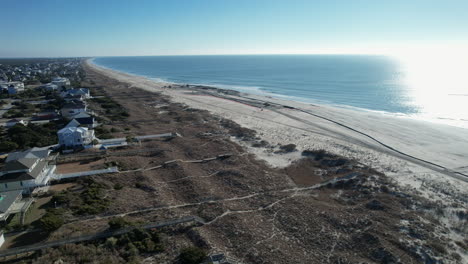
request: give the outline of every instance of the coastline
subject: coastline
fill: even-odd
[[[216,115],[232,120],[243,126],[257,131],[257,136],[273,145],[296,144],[298,151],[291,154],[277,155],[270,149],[256,148],[244,142],[239,142],[240,144],[273,167],[284,167],[301,158],[300,152],[309,149],[323,149],[364,163],[386,174],[403,186],[408,185],[412,188],[416,188],[426,196],[435,196],[436,200],[445,200],[445,195],[427,186],[427,181],[449,188],[454,195],[463,195],[468,189],[467,177],[468,169],[466,162],[468,158],[468,140],[466,136],[466,129],[416,120],[387,116],[379,113],[363,112],[325,105],[309,104],[203,86],[187,86],[155,81],[147,78],[120,72],[99,66],[88,59],[86,65],[96,71],[110,77],[142,89],[167,95],[175,102],[186,104],[190,107],[207,110]]]

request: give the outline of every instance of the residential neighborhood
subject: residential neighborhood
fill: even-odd
[[[14,66],[8,65],[0,65],[1,90],[0,99],[0,248],[9,247],[16,238],[15,232],[35,232],[31,225],[40,229],[48,228],[46,224],[50,217],[54,218],[57,204],[55,192],[75,185],[75,181],[88,176],[120,173],[121,167],[117,167],[118,163],[105,161],[111,150],[121,150],[125,148],[139,148],[142,141],[165,140],[177,137],[177,133],[167,133],[135,136],[115,129],[106,129],[105,123],[122,121],[129,115],[118,103],[100,94],[96,95],[92,93],[90,88],[81,87],[81,66],[72,59],[64,59],[60,61],[34,63]],[[95,204],[93,208],[103,206]]]
[[[88,100],[93,98],[89,89],[77,86],[80,82],[82,75],[79,60],[73,59],[63,59],[13,65],[0,65],[0,96],[1,100],[0,121],[0,154],[4,162],[0,166],[0,226],[11,230],[11,221],[16,222],[20,226],[24,224],[31,209],[31,205],[36,204],[37,194],[47,192],[52,181],[57,181],[62,177],[76,177],[96,173],[87,171],[73,174],[62,174],[57,171],[56,159],[60,154],[74,153],[87,149],[101,146],[94,130],[99,125],[94,112],[90,110]],[[97,171],[102,173],[115,172],[115,169]],[[2,230],[0,247],[4,240],[4,234]]]

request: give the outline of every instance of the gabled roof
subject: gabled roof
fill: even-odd
[[[4,167],[0,171],[5,173],[9,171],[25,170],[29,170],[38,160],[37,158],[19,158],[21,159],[11,161],[6,163]]]
[[[22,172],[8,173],[1,176],[0,177],[0,183],[16,182],[21,181],[36,179],[42,171],[47,164],[47,161],[39,161],[37,165],[35,166],[31,172]]]
[[[74,119],[68,123],[65,127],[65,128],[76,127],[77,127],[81,124],[76,120]]]
[[[48,157],[50,152],[50,150],[49,149],[39,148],[33,148],[25,151],[9,153],[7,158],[5,162],[7,162],[7,163],[11,161],[16,160],[23,158],[36,158],[43,159]]]
[[[80,123],[78,124],[85,125],[92,125],[96,122],[95,121],[93,117],[81,118],[76,118],[76,116],[73,117],[76,119],[73,119]]]
[[[86,107],[84,103],[80,102],[79,103],[77,102],[71,102],[73,103],[68,103],[63,106],[62,109],[71,109],[84,108]]]
[[[57,132],[59,134],[73,133],[77,132],[84,133],[88,131],[88,129],[87,128],[79,127],[66,127],[62,129]]]
[[[8,120],[7,123],[17,122],[16,123],[23,121],[24,120],[14,119],[10,119],[12,120]]]
[[[84,112],[82,112],[78,113],[79,114],[72,116],[76,119],[81,118],[87,118],[91,117],[90,115]]]
[[[0,213],[2,213],[2,214],[8,211],[8,210],[12,205],[18,198],[22,193],[22,190],[14,190],[16,191],[2,192],[0,194]]]

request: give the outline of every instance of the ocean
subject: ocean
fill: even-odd
[[[461,127],[468,128],[468,92],[463,84],[446,82],[452,86],[446,86],[440,69],[429,68],[424,64],[406,63],[396,58],[373,55],[210,55],[208,56],[152,56],[130,57],[99,57],[92,60],[95,64],[111,69],[145,77],[159,81],[183,84],[197,84],[235,90],[248,93],[265,95],[308,103],[325,104],[365,111],[376,111],[396,116],[414,118]],[[446,74],[447,78],[453,79],[450,74]],[[437,78],[432,83],[431,78]]]

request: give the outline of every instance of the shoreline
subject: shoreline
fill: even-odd
[[[309,149],[323,149],[364,163],[386,174],[403,186],[409,185],[413,188],[421,189],[427,181],[448,185],[455,193],[462,194],[468,190],[467,177],[461,174],[468,174],[468,142],[465,129],[423,121],[397,118],[369,112],[363,112],[323,105],[314,105],[205,86],[190,86],[159,82],[143,77],[116,71],[96,65],[89,59],[84,63],[94,70],[109,77],[142,89],[167,95],[175,102],[186,104],[190,107],[207,110],[214,114],[231,120],[245,127],[257,131],[257,136],[273,145],[296,144],[298,151],[291,154],[278,155],[267,149],[253,147],[246,142],[239,142],[242,146],[273,167],[284,167],[301,158],[300,152]],[[434,191],[426,190],[428,194],[434,195]],[[438,198],[444,199],[443,195],[437,194]]]
[[[198,87],[208,87],[220,90],[228,90],[237,92],[243,94],[253,95],[262,97],[271,98],[278,100],[307,105],[312,105],[327,106],[338,110],[341,109],[365,113],[378,114],[386,118],[389,117],[411,120],[419,122],[420,121],[438,125],[443,125],[460,129],[464,129],[468,130],[468,120],[439,116],[435,116],[422,113],[414,113],[392,112],[384,110],[380,110],[364,108],[362,107],[317,100],[312,98],[302,98],[297,96],[293,96],[285,94],[279,94],[261,90],[261,87],[257,86],[244,86],[232,85],[214,84],[192,83],[182,83],[166,81],[160,78],[124,72],[101,65],[94,62],[95,58],[90,58],[86,60],[95,66],[117,73],[123,73],[130,76],[136,76],[150,80],[159,83],[163,83],[167,85],[183,86],[187,85]]]

